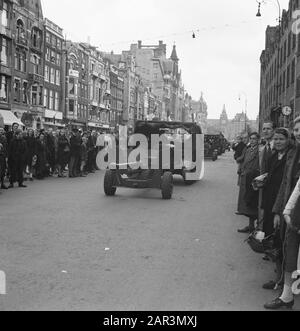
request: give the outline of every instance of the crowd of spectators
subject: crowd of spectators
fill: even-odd
[[[97,140],[99,133],[74,129],[69,131],[64,129],[55,131],[53,129],[43,130],[36,130],[29,129],[25,130],[21,130],[18,124],[14,123],[11,130],[6,130],[0,127],[0,181],[2,190],[13,188],[16,182],[20,188],[26,188],[25,180],[33,181],[34,179],[41,180],[49,176],[66,177],[72,178],[77,177],[83,177],[98,170],[96,163],[96,159],[99,148],[97,145]]]
[[[265,290],[281,291],[274,301],[264,304],[266,309],[276,310],[285,307],[291,309],[294,305],[294,298],[292,286],[295,281],[292,276],[298,268],[298,263],[300,239],[300,183],[299,179],[300,173],[300,117],[294,121],[293,133],[284,128],[275,128],[272,122],[264,122],[262,137],[257,133],[245,134],[239,137],[233,147],[235,153],[234,157],[238,165],[239,185],[239,194],[237,214],[248,217],[248,225],[244,228],[237,231],[241,233],[247,233],[263,245],[264,260],[274,262],[276,266],[276,274],[273,280],[262,285]]]

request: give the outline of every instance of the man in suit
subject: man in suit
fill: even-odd
[[[269,168],[271,159],[274,152],[273,150],[274,144],[273,140],[275,128],[275,124],[271,121],[266,121],[263,125],[262,133],[262,137],[264,140],[266,144],[261,146],[259,151],[260,165],[260,171],[261,175],[267,173]],[[260,208],[262,200],[262,190],[260,190],[259,197],[259,212],[258,229],[262,231],[263,229],[263,210]]]

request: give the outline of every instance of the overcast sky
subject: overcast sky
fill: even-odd
[[[235,114],[245,109],[245,93],[248,100],[248,116],[255,120],[259,110],[260,55],[265,43],[265,30],[268,25],[275,25],[278,17],[278,7],[275,0],[266,0],[266,4],[262,5],[262,18],[256,18],[257,4],[256,0],[144,0],[42,0],[44,16],[55,22],[63,28],[67,38],[76,41],[86,41],[91,37],[91,43],[103,51],[111,51],[118,52],[129,49],[130,44],[142,39],[145,44],[158,44],[158,40],[163,40],[168,46],[167,51],[169,57],[175,41],[183,77],[183,82],[188,93],[192,95],[195,100],[199,99],[202,91],[208,104],[209,118],[218,118],[225,103],[229,118],[233,118]],[[279,0],[283,9],[288,7],[288,0]],[[191,30],[195,31],[196,39],[192,38]],[[240,91],[242,96],[239,102]]]

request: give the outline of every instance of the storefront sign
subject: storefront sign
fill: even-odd
[[[70,76],[74,77],[79,78],[79,72],[75,70],[69,70],[69,76]]]

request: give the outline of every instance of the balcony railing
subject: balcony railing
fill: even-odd
[[[36,83],[43,84],[44,82],[44,76],[37,74],[33,73],[29,73],[29,80],[34,83]]]
[[[27,38],[20,36],[19,35],[16,39],[16,43],[19,45],[28,47],[26,46],[28,46],[28,42]]]

